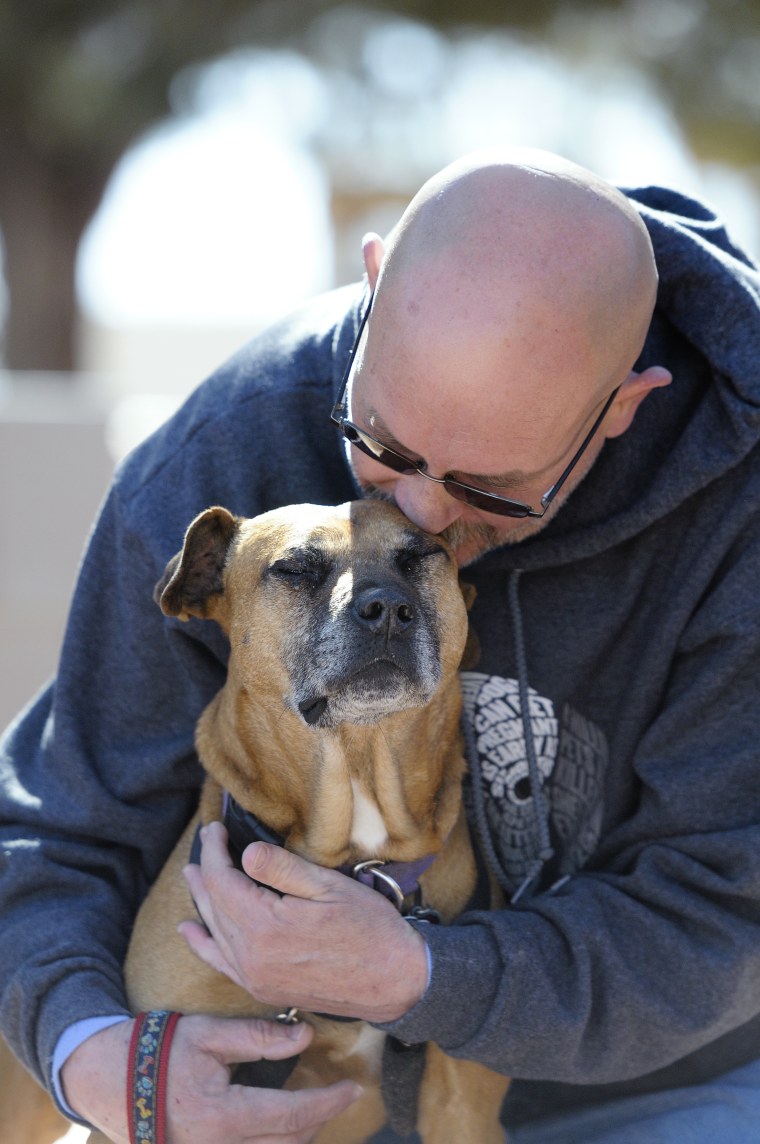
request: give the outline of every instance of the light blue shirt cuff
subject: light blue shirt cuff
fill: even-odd
[[[57,1042],[52,1061],[52,1080],[56,1097],[62,1110],[73,1119],[81,1121],[80,1115],[71,1109],[64,1097],[60,1076],[61,1069],[74,1050],[91,1036],[113,1025],[130,1019],[127,1015],[115,1015],[83,1019],[68,1027]]]

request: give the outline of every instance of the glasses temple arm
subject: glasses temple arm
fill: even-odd
[[[611,392],[602,409],[589,430],[580,446],[567,466],[558,479],[541,498],[541,503],[544,508],[548,506],[560,490],[575,467],[592,439],[596,433],[619,391],[620,385]]]
[[[331,413],[331,419],[339,424],[345,415],[346,409],[346,395],[349,378],[359,346],[363,332],[368,320],[371,311],[374,298],[374,290],[370,295],[366,308],[361,318],[355,339],[352,346],[346,366],[343,373],[337,399]]]

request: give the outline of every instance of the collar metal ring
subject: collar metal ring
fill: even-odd
[[[382,869],[385,864],[381,859],[363,861],[356,864],[353,869],[353,876],[357,879],[359,874],[365,871],[369,871],[374,879],[383,883],[392,892],[396,908],[401,912],[405,896],[397,881]]]

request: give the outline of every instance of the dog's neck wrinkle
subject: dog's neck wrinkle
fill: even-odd
[[[459,705],[440,693],[425,710],[407,711],[372,725],[345,725],[330,731],[306,727],[286,708],[277,718],[261,706],[252,710],[243,689],[227,687],[213,700],[199,722],[196,739],[201,759],[212,776],[240,805],[285,839],[288,848],[321,865],[335,867],[373,857],[407,862],[441,849],[456,819],[462,770],[461,755],[457,748]],[[379,829],[357,828],[357,793],[384,824],[388,835],[382,842]],[[367,839],[375,838],[377,853],[366,852]]]
[[[337,866],[343,864],[351,833],[353,818],[353,802],[350,773],[346,756],[333,734],[324,733],[317,736],[319,751],[311,771],[309,806],[309,821],[305,825],[302,845],[312,860],[322,865]]]
[[[286,838],[306,815],[306,794],[294,781],[294,762],[277,721],[260,706],[253,715],[243,688],[231,690],[229,684],[207,707],[199,721],[196,733],[196,746],[203,765],[221,788],[229,792],[244,809],[251,811],[272,830]],[[296,762],[296,774],[303,771],[301,764]]]
[[[346,759],[346,770],[354,786],[376,809],[387,829],[388,837],[378,854],[359,853],[354,846],[348,860],[377,856],[391,860],[410,861],[441,849],[456,820],[460,803],[463,758],[459,742],[459,699],[457,690],[455,698],[450,695],[445,703],[433,703],[423,712],[406,712],[393,719],[370,727],[342,727],[336,732]]]

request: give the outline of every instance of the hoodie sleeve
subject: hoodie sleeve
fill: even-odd
[[[13,722],[0,743],[0,1023],[14,1050],[49,1088],[52,1056],[61,1033],[79,1019],[127,1013],[121,969],[135,912],[196,806],[203,773],[194,748],[195,720],[225,680],[229,644],[217,624],[164,618],[153,598],[153,589],[195,515],[215,503],[247,516],[290,502],[340,503],[352,495],[348,472],[328,418],[332,397],[356,328],[357,292],[354,286],[322,295],[255,338],[193,393],[176,415],[133,453],[118,471],[85,553],[69,615],[56,681]]]
[[[681,630],[658,712],[640,734],[631,762],[636,782],[629,812],[605,835],[591,863],[554,893],[540,894],[504,911],[466,915],[450,928],[427,927],[424,932],[432,953],[432,984],[421,1002],[402,1020],[386,1027],[405,1041],[435,1040],[452,1055],[474,1059],[514,1077],[576,1085],[606,1085],[651,1075],[695,1054],[714,1076],[732,1065],[730,1042],[743,1044],[744,1060],[757,1055],[760,1000],[760,853],[758,699],[760,692],[760,606],[756,580],[760,557],[760,527],[754,502],[746,502],[745,525],[703,598]],[[610,766],[629,766],[613,755]],[[630,679],[632,705],[637,684]]]
[[[86,554],[69,617],[58,678],[7,731],[0,748],[0,805],[2,942],[0,946],[1,1013],[5,1035],[24,1061],[45,1083],[54,1045],[62,1031],[74,1018],[127,1012],[121,971],[132,920],[139,903],[194,808],[201,772],[193,747],[193,722],[224,677],[224,648],[207,643],[210,635],[165,625],[151,594],[164,560],[131,526],[118,485],[106,504]]]

